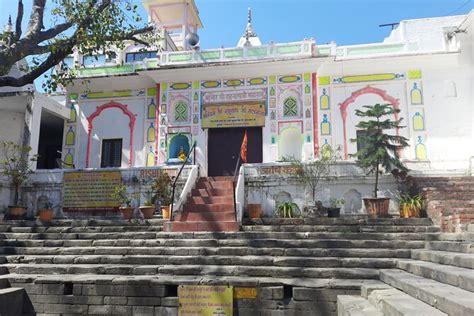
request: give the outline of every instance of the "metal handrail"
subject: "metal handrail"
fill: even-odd
[[[195,149],[196,145],[196,142],[194,142],[186,157],[186,158],[180,168],[178,173],[173,182],[172,187],[172,196],[171,200],[170,217],[170,221],[172,221],[173,217],[172,218],[173,213],[174,199],[175,194],[176,184],[182,171],[184,168],[184,167],[188,161],[191,154]],[[194,158],[195,160],[195,156],[193,156]]]

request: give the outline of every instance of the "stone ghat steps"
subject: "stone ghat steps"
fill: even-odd
[[[347,267],[378,268],[393,268],[397,265],[396,261],[391,258],[376,258],[354,257],[350,258],[340,257],[318,257],[274,256],[262,255],[254,256],[250,255],[244,256],[225,256],[221,255],[199,256],[179,256],[157,255],[39,255],[15,255],[11,256],[6,256],[7,263],[5,267],[13,267],[17,264],[75,264],[126,265],[229,265],[291,267]]]
[[[384,282],[400,290],[449,315],[464,316],[474,315],[474,293],[454,286],[416,275],[400,270],[390,269],[380,271],[380,279]]]
[[[359,258],[410,258],[410,249],[383,249],[361,248],[260,248],[238,247],[181,247],[177,248],[173,247],[71,247],[63,248],[53,247],[13,248],[0,248],[0,253],[9,256],[84,256],[88,255],[92,256],[111,255],[125,256],[136,255],[143,255],[154,256],[158,255],[175,256],[281,256],[292,257],[290,256],[303,257],[336,257]],[[6,263],[6,259],[0,256],[1,263]]]
[[[208,275],[223,276],[271,277],[275,276],[283,278],[328,278],[351,279],[378,279],[379,275],[379,270],[372,268],[348,268],[340,267],[330,268],[288,267],[269,266],[217,265],[164,265],[119,265],[108,264],[104,265],[92,264],[7,264],[3,265],[13,274],[45,274],[94,274],[101,275],[105,274],[130,276],[135,275],[139,276],[148,275],[164,274],[169,275],[189,275],[204,276]]]
[[[416,250],[411,250],[411,258],[418,260],[421,260],[451,266],[459,267],[463,268],[474,269],[474,253],[460,253],[444,251],[437,251],[422,249]]]
[[[33,227],[43,227],[45,228],[62,227],[67,229],[81,227],[94,228],[98,229],[100,227],[127,227],[127,229],[133,229],[133,227],[140,227],[144,229],[148,227],[152,229],[162,225],[167,220],[156,218],[146,220],[137,218],[130,220],[125,220],[118,218],[112,218],[110,219],[54,219],[50,222],[44,223],[39,220],[11,220],[0,222],[0,229],[10,228]]]
[[[102,240],[158,240],[167,239],[180,240],[184,239],[199,240],[257,240],[261,239],[272,240],[315,240],[338,239],[361,240],[414,240],[437,241],[441,235],[438,233],[427,233],[423,234],[415,233],[383,232],[373,233],[375,232],[279,232],[259,231],[215,233],[205,232],[184,233],[156,232],[108,232],[104,233],[92,232],[36,233],[12,232],[14,233],[0,233],[0,246],[2,242],[17,241],[37,241],[42,240],[46,241],[75,240],[93,240],[97,241]]]
[[[425,241],[421,240],[388,240],[326,239],[311,239],[307,240],[295,239],[166,239],[138,239],[96,240],[92,239],[84,240],[63,240],[62,246],[58,246],[61,241],[55,240],[49,242],[46,240],[2,240],[2,247],[41,247],[45,246],[54,247],[83,247],[108,246],[153,247],[231,247],[278,248],[374,248],[397,249],[419,249],[425,247]]]

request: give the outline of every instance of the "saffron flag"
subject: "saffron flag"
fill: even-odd
[[[241,147],[240,156],[242,162],[247,162],[247,131],[245,130],[243,139]]]

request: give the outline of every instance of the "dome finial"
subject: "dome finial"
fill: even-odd
[[[253,31],[252,22],[252,12],[250,6],[248,9],[248,18],[246,30],[244,36],[247,40],[251,37],[255,37],[257,36],[255,32]]]
[[[11,17],[11,15],[9,15],[8,23],[6,24],[4,29],[4,33],[12,33],[13,29]]]

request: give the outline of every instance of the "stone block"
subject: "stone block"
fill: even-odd
[[[165,297],[161,298],[161,305],[167,307],[178,307],[179,303],[178,302],[178,297]]]
[[[161,298],[159,297],[128,297],[127,300],[127,305],[132,305],[145,306],[160,306],[161,304]]]
[[[297,287],[293,287],[293,299],[297,301],[307,301],[330,302],[337,302],[337,295],[360,295],[360,290],[336,289],[329,289],[325,288],[321,289],[311,288]]]
[[[43,284],[42,293],[43,294],[53,294],[57,295],[60,294],[64,294],[64,284],[60,283],[55,283],[57,284]]]
[[[59,299],[60,295],[40,295],[42,294],[37,295],[33,294],[29,294],[28,296],[32,303],[50,303],[55,304],[60,303]]]
[[[133,309],[129,306],[113,305],[90,305],[88,311],[89,314],[94,314],[121,315],[131,315]]]
[[[162,297],[167,295],[167,290],[166,286],[162,285],[145,286],[139,285],[125,285],[124,288],[124,294],[127,296],[133,296]]]
[[[102,296],[125,296],[125,290],[123,285],[82,285],[82,295],[86,295],[95,296],[97,295]]]
[[[63,296],[59,296],[59,303],[68,304],[75,304],[94,305],[99,305],[104,304],[104,297],[102,296],[86,296],[66,295],[61,295]]]
[[[88,309],[88,305],[77,305],[55,304],[43,304],[43,312],[46,313],[55,313],[68,314],[66,313],[75,314],[87,314]],[[36,304],[35,307],[36,309]]]
[[[233,316],[260,316],[262,315],[262,311],[257,309],[252,309],[240,308],[238,309],[234,309],[233,312]]]
[[[10,283],[11,287],[19,287],[24,288],[28,295],[33,294],[42,294],[42,290],[43,286],[41,284],[27,283]]]
[[[104,299],[104,304],[107,305],[119,305],[124,304],[126,298],[122,296],[105,296]]]
[[[381,282],[380,283],[374,284],[362,284],[361,287],[361,296],[365,298],[368,298],[372,291],[377,290],[391,289],[392,288],[391,286]]]
[[[145,316],[154,315],[154,307],[150,306],[134,306],[132,310],[132,315],[135,316]]]
[[[178,316],[178,308],[170,307],[155,307],[154,311],[154,315],[157,316]]]
[[[257,289],[257,297],[260,299],[281,300],[284,296],[284,291],[283,286],[275,286],[271,287],[261,287]]]
[[[80,284],[73,284],[73,295],[81,295],[82,293],[82,285]]]

